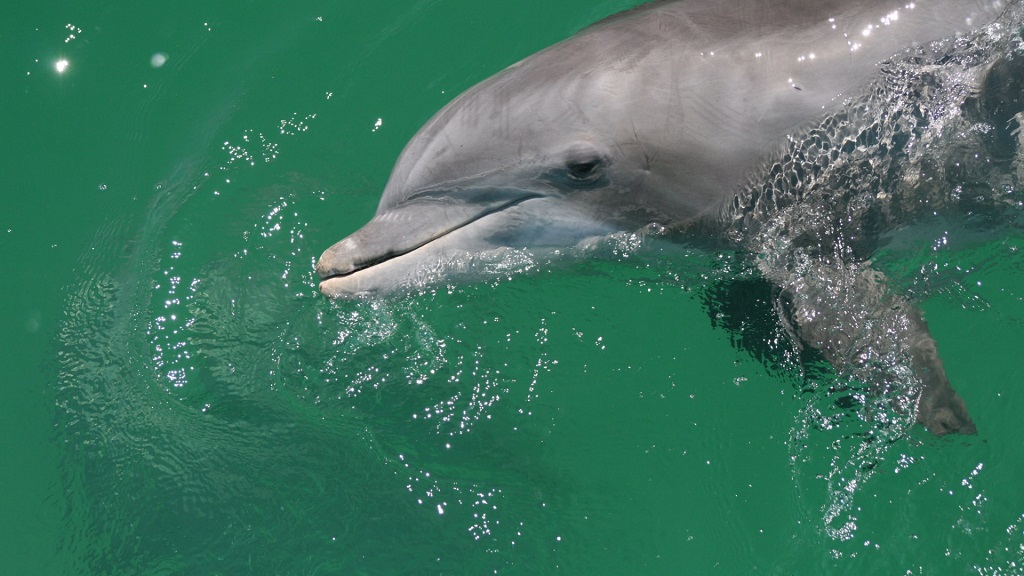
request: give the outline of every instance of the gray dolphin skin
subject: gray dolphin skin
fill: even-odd
[[[764,207],[743,193],[810,123],[840,113],[878,77],[881,63],[905,49],[970,32],[997,19],[1005,3],[987,0],[683,0],[652,2],[611,17],[498,73],[457,97],[423,126],[402,151],[383,193],[376,215],[364,226],[325,251],[316,266],[322,293],[332,298],[387,293],[458,274],[461,260],[505,248],[535,250],[568,248],[618,232],[632,232],[652,227],[694,231],[728,240],[754,253],[769,219],[761,218],[756,226],[737,207],[745,202]],[[781,288],[797,338],[820,351],[840,370],[884,388],[894,376],[863,355],[864,350],[911,366],[921,389],[914,397],[918,421],[935,434],[976,431],[961,398],[951,388],[926,325],[915,307],[884,290],[884,280],[861,259],[845,260],[843,254],[836,258],[822,256],[811,263],[814,274],[795,274],[795,264],[780,261],[761,265],[766,278]]]

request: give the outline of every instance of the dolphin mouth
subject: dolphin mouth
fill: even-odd
[[[436,191],[414,195],[409,202],[379,213],[359,230],[327,249],[317,262],[316,271],[321,280],[318,287],[323,294],[333,297],[373,293],[376,289],[360,289],[359,282],[353,282],[351,287],[342,287],[338,285],[366,271],[406,256],[480,220],[533,199],[542,198],[545,194],[526,190],[509,191],[501,190],[491,194],[480,203],[451,202],[450,191]],[[441,193],[448,193],[449,197],[442,197]]]

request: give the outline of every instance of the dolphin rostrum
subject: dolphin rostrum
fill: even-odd
[[[316,267],[322,293],[333,298],[387,292],[453,274],[466,256],[510,248],[539,250],[571,247],[595,238],[657,226],[729,238],[750,251],[771,250],[760,243],[771,226],[764,199],[748,191],[811,125],[844,112],[878,78],[881,63],[903,50],[968,32],[993,21],[1005,8],[999,0],[661,0],[612,16],[510,67],[461,94],[426,123],[404,148],[385,188],[376,214],[366,225],[324,252]],[[884,281],[842,241],[832,237],[828,249],[807,253],[790,241],[761,266],[766,278],[780,286],[797,339],[820,350],[840,370],[881,387],[897,376],[894,364],[908,365],[917,377],[917,419],[935,434],[975,432],[963,402],[949,384],[927,328],[917,309],[883,289]],[[842,234],[826,223],[812,232],[819,237]],[[832,133],[838,144],[854,133]],[[786,202],[772,201],[772,210],[786,208]]]

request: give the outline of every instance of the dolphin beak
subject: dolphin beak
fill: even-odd
[[[360,272],[409,253],[493,213],[509,208],[529,199],[544,196],[538,191],[506,189],[461,189],[456,191],[448,190],[434,190],[414,194],[397,206],[378,210],[377,215],[356,232],[327,249],[318,260],[316,271],[321,280],[320,291],[330,297],[346,296],[352,293],[350,289],[338,289],[341,284],[360,284],[356,282],[339,282]]]

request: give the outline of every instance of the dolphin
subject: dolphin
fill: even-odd
[[[766,250],[759,242],[771,227],[769,216],[750,216],[785,209],[784,203],[751,197],[751,186],[816,122],[842,114],[880,76],[880,64],[902,51],[971,31],[995,20],[1006,7],[998,0],[659,0],[610,17],[515,64],[461,94],[429,120],[403,149],[386,185],[375,216],[366,225],[326,250],[316,265],[321,293],[334,298],[386,293],[459,274],[461,264],[475,256],[509,249],[556,250],[577,246],[614,233],[671,229],[730,240],[751,251]],[[950,386],[928,329],[917,309],[884,288],[886,281],[848,248],[811,256],[813,273],[797,272],[792,242],[762,266],[765,276],[779,287],[796,337],[820,351],[839,369],[884,387],[897,376],[895,365],[910,365],[921,390],[914,395],[917,420],[935,434],[976,431],[962,400]],[[889,358],[889,369],[879,369],[878,356]],[[830,226],[813,232],[826,237]]]

